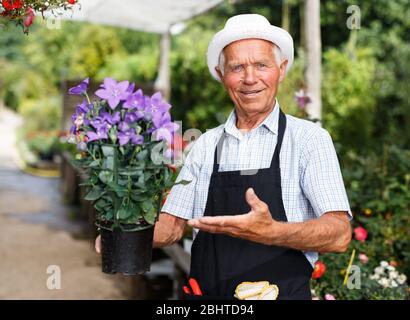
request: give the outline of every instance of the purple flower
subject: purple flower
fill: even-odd
[[[144,140],[143,136],[135,133],[135,129],[131,129],[127,131],[120,131],[118,134],[119,143],[121,146],[126,144],[130,141],[133,143],[131,144],[137,145],[141,144],[145,141]]]
[[[127,91],[129,87],[129,81],[124,81],[117,83],[114,79],[110,78],[105,78],[101,89],[99,89],[94,93],[102,99],[106,99],[111,109],[115,109],[121,100],[126,100],[130,93]]]
[[[82,141],[78,143],[77,146],[77,150],[81,151],[85,151],[87,150],[87,146],[86,142]]]
[[[160,128],[158,129],[157,129],[152,133],[156,140],[158,141],[165,140],[170,145],[172,142],[173,141],[172,132],[166,128]]]
[[[88,88],[89,82],[89,78],[85,78],[87,79],[82,80],[78,85],[69,89],[69,94],[74,95],[80,95],[85,94]]]
[[[304,109],[305,108],[307,104],[311,102],[311,97],[302,89],[298,91],[297,91],[294,96],[298,106],[300,109]]]
[[[82,103],[77,105],[76,112],[82,113],[86,113],[91,110],[92,110],[93,106],[93,104],[88,104],[86,100],[85,101],[84,99]]]
[[[121,122],[118,126],[119,130],[122,131],[129,131],[130,129],[129,123],[125,121],[123,122]]]
[[[77,130],[77,128],[75,124],[73,124],[70,128],[70,130],[69,130],[71,134],[75,134]]]
[[[171,108],[171,105],[162,100],[162,96],[160,92],[156,92],[151,98],[147,97],[146,96],[145,103],[145,110],[146,112],[144,117],[146,120],[150,120],[154,118],[155,117],[160,117],[165,113]]]
[[[143,111],[138,111],[134,112],[129,112],[125,114],[124,118],[124,122],[131,123],[135,122],[140,119],[143,118]]]
[[[71,117],[72,122],[73,124],[70,129],[70,133],[74,133],[80,129],[80,128],[83,124],[87,125],[91,122],[87,119],[85,115],[93,108],[93,104],[88,104],[85,100],[80,104],[78,104],[76,109],[74,113]]]
[[[103,112],[99,115],[101,116],[96,118],[98,119],[99,118],[103,122],[104,122],[108,123],[112,125],[117,124],[121,119],[119,110],[112,115],[110,113],[106,112]]]
[[[130,95],[131,94],[133,93],[135,86],[135,85],[136,84],[132,83],[128,86],[127,91]]]
[[[145,105],[144,103],[145,101],[144,96],[141,89],[140,89],[135,92],[136,93],[131,94],[123,105],[124,108],[127,109],[132,109],[143,110]]]
[[[101,126],[97,128],[96,132],[90,131],[87,132],[88,141],[92,141],[104,139],[108,139],[108,127],[103,125],[101,125]]]
[[[153,123],[155,128],[159,128],[171,122],[171,117],[168,111],[163,114],[157,113],[153,115],[152,120]]]

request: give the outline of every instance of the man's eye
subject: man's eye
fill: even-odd
[[[242,65],[235,65],[231,67],[231,70],[234,72],[238,72],[242,70],[243,69]]]
[[[262,63],[258,63],[258,68],[265,68],[266,66],[266,64]]]

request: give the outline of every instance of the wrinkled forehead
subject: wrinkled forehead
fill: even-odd
[[[225,62],[232,60],[255,59],[270,59],[274,56],[272,56],[273,43],[266,40],[260,39],[243,39],[231,43],[224,48],[223,51],[225,59]]]

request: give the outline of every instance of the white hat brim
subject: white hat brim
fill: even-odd
[[[218,66],[220,53],[228,45],[236,41],[246,39],[261,39],[269,41],[273,43],[279,47],[282,53],[283,57],[287,59],[288,61],[286,72],[291,68],[294,58],[294,54],[293,39],[287,31],[281,28],[271,25],[252,25],[250,26],[244,26],[243,28],[235,29],[230,28],[229,30],[223,29],[215,34],[208,47],[207,56],[207,60],[209,71],[216,80],[221,81],[218,74],[215,69]]]

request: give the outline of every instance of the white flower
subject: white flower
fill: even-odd
[[[389,278],[392,279],[396,279],[398,276],[399,275],[397,271],[390,271],[389,274]]]
[[[386,261],[381,261],[380,266],[385,267],[389,266],[388,262]]]
[[[76,137],[74,135],[70,135],[68,139],[67,140],[68,143],[74,144],[78,141],[76,141]]]
[[[406,275],[402,274],[401,273],[398,277],[397,282],[401,285],[405,283],[407,279]]]
[[[393,280],[394,281],[391,281],[390,285],[393,289],[394,288],[398,286],[397,282]]]
[[[378,274],[374,274],[369,277],[371,280],[376,280],[380,279],[380,276]]]
[[[385,268],[389,271],[392,271],[397,270],[392,266],[387,266],[387,268]]]
[[[380,278],[382,279],[378,280],[378,283],[385,288],[388,287],[389,283],[387,279],[388,278]]]
[[[376,267],[374,270],[375,274],[379,274],[380,275],[384,273],[384,268],[382,267]]]

